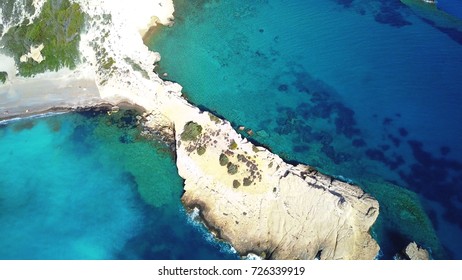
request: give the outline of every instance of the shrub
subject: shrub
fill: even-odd
[[[0,72],[0,83],[5,83],[8,76],[7,72]]]
[[[233,187],[236,188],[237,188],[241,185],[239,181],[237,180],[233,180]]]
[[[228,162],[227,166],[227,170],[229,174],[233,175],[237,173],[238,171],[238,167],[237,165],[230,162]]]
[[[197,153],[198,155],[202,155],[206,152],[206,148],[203,146],[199,146],[197,149]]]
[[[115,64],[115,60],[111,57],[110,56],[107,60],[102,66],[104,69],[108,70]]]
[[[30,76],[50,70],[55,71],[63,67],[75,68],[80,58],[79,44],[80,40],[80,35],[84,21],[84,15],[77,3],[72,3],[68,0],[49,0],[44,3],[41,13],[31,24],[23,23],[19,26],[16,26],[9,29],[2,39],[1,43],[4,47],[7,53],[13,56],[18,66],[19,74],[23,76]],[[30,59],[25,63],[20,63],[20,57],[29,52],[31,46],[40,45],[41,43],[45,44],[41,54],[46,58],[40,64]]]
[[[251,185],[253,181],[249,178],[244,178],[243,181],[243,185],[246,186],[250,186]]]
[[[142,77],[146,79],[149,79],[149,75],[147,71],[145,70],[137,63],[130,58],[129,57],[125,57],[124,60],[131,66],[134,71],[139,71],[137,72],[141,73]]]
[[[229,146],[229,147],[231,150],[235,150],[237,147],[237,143],[233,140],[232,140]]]
[[[219,124],[221,121],[218,117],[209,112],[208,113],[209,117],[211,121],[216,122],[214,123]]]
[[[194,122],[190,121],[191,122],[186,123],[184,127],[184,130],[181,135],[181,140],[186,141],[193,141],[197,140],[198,136],[202,133],[202,126]]]
[[[229,159],[226,155],[222,153],[219,158],[220,165],[223,166],[227,165],[229,161]]]

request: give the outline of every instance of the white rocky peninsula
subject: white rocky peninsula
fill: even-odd
[[[379,206],[376,200],[363,192],[360,188],[334,179],[318,172],[309,166],[301,165],[294,166],[284,162],[281,158],[264,148],[253,145],[233,130],[229,122],[223,121],[208,113],[196,110],[175,123],[177,144],[177,164],[180,174],[185,180],[185,191],[182,200],[186,207],[198,207],[204,220],[210,228],[220,237],[231,242],[240,254],[253,253],[270,259],[313,259],[317,257],[323,259],[371,259],[376,256],[379,248],[368,232],[377,217]]]
[[[0,103],[4,116],[28,112],[37,112],[54,107],[79,107],[105,103],[115,105],[125,101],[145,109],[146,125],[170,135],[176,139],[177,164],[180,176],[185,179],[183,202],[187,209],[198,208],[205,224],[222,239],[232,244],[241,255],[252,253],[271,259],[373,259],[378,254],[379,248],[369,232],[379,213],[378,202],[359,188],[322,174],[309,166],[288,164],[276,155],[264,148],[256,146],[241,137],[226,120],[222,120],[189,104],[181,95],[181,85],[161,80],[153,71],[154,65],[160,58],[159,54],[151,52],[143,43],[142,37],[155,23],[170,24],[173,19],[173,4],[171,0],[134,0],[129,2],[96,0],[72,0],[78,4],[86,15],[85,28],[80,40],[81,63],[73,70],[66,69],[36,75],[31,78],[16,77],[12,68],[12,60],[3,57],[10,69],[0,69],[9,74],[5,84],[0,86]],[[45,1],[33,1],[38,11]],[[33,93],[34,85],[47,91]],[[49,96],[40,100],[36,96],[41,93]],[[59,93],[66,93],[64,99]]]

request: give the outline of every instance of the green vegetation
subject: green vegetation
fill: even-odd
[[[251,185],[253,181],[249,178],[244,178],[243,181],[243,185],[246,186],[250,186]]]
[[[202,146],[199,146],[197,149],[198,156],[199,155],[203,155],[206,151],[206,147]]]
[[[7,72],[0,72],[0,83],[2,84],[6,82],[8,76]]]
[[[130,65],[133,70],[138,72],[141,73],[142,77],[146,79],[149,79],[149,75],[147,71],[145,70],[137,63],[130,58],[129,57],[125,57],[124,60]]]
[[[92,46],[95,51],[96,56],[99,63],[98,62],[99,67],[99,71],[103,71],[109,75],[109,77],[111,77],[113,72],[116,68],[115,63],[116,65],[116,61],[111,57],[109,55],[106,49],[107,48],[101,47],[97,43],[93,42]],[[102,85],[106,84],[107,80],[106,79],[100,82],[101,86]],[[105,33],[103,37],[107,35],[109,33]]]
[[[198,136],[201,134],[202,130],[202,126],[194,122],[190,121],[191,122],[186,123],[184,127],[184,130],[181,135],[181,140],[184,141],[193,141],[197,140]]]
[[[232,140],[229,146],[229,147],[231,150],[235,150],[238,146],[236,142],[233,140]]]
[[[226,155],[222,153],[219,158],[220,165],[223,166],[227,165],[229,161],[229,159]]]
[[[0,2],[1,18],[0,22],[1,22],[6,26],[13,26],[21,23],[23,16],[31,15],[35,13],[35,7],[33,4],[33,0],[24,0],[20,1],[16,0],[2,0]],[[3,33],[5,27],[0,23],[0,37]]]
[[[115,61],[112,57],[109,57],[106,62],[102,65],[103,68],[107,70],[112,69],[110,68],[114,65]]]
[[[253,152],[258,153],[260,151],[257,146],[253,145],[252,148]]]
[[[237,180],[233,180],[233,187],[236,188],[237,188],[241,185],[239,181]]]
[[[216,122],[214,123],[219,124],[221,121],[218,117],[209,112],[208,113],[209,117],[211,121]]]
[[[30,76],[50,70],[55,71],[63,67],[75,68],[80,58],[79,48],[80,36],[84,21],[84,16],[78,4],[69,2],[69,0],[47,0],[43,6],[41,13],[30,26],[24,23],[18,26],[10,28],[2,39],[0,43],[9,55],[13,56],[18,66],[19,74],[23,76]],[[26,62],[20,62],[20,57],[30,51],[30,47],[39,45],[43,43],[44,47],[42,54],[45,59],[40,64],[30,59]]]
[[[228,162],[227,167],[227,172],[232,175],[236,174],[238,171],[238,167],[237,165],[230,162]]]

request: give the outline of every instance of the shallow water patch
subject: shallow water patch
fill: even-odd
[[[211,240],[206,240],[198,230],[188,222],[180,201],[183,183],[177,172],[174,160],[166,145],[139,136],[140,131],[134,120],[137,114],[125,111],[109,116],[104,112],[89,111],[81,113],[72,113],[34,120],[35,125],[29,129],[15,130],[14,126],[26,121],[19,120],[0,127],[0,222],[0,259],[177,259],[205,259],[212,258],[221,259],[238,258],[235,254],[220,252],[221,243]],[[119,139],[129,135],[133,141],[125,142]],[[154,248],[165,248],[164,252]]]

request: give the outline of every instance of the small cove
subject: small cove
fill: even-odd
[[[215,241],[201,223],[195,222],[183,208],[180,199],[184,182],[178,175],[172,154],[165,144],[152,139],[140,138],[135,111],[123,111],[109,116],[104,112],[91,111],[76,112],[39,118],[29,118],[0,125],[0,235],[0,259],[238,259],[229,245]]]

